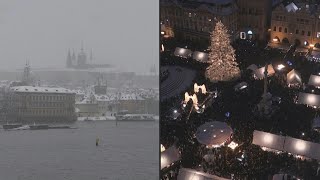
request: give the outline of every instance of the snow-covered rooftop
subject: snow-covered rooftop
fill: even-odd
[[[9,88],[14,92],[22,92],[39,93],[50,93],[67,94],[74,94],[76,93],[68,89],[62,88],[45,87],[31,86],[16,86]]]

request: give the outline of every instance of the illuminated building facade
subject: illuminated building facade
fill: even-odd
[[[272,11],[271,26],[271,32],[270,41],[274,43],[288,44],[296,44],[308,48],[312,47],[320,48],[320,11],[318,6],[304,3],[291,3],[287,4],[282,4],[278,6]]]
[[[219,0],[191,1],[180,1],[160,0],[160,14],[161,32],[163,36],[173,36],[173,35],[179,39],[195,42],[202,43],[209,43],[210,31],[211,33],[213,29],[215,24],[215,19],[221,20],[224,25],[228,28],[229,32],[234,40],[238,34],[237,6],[235,0],[227,0],[223,1]]]

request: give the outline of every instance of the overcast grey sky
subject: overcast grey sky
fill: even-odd
[[[100,62],[115,64],[123,69],[138,72],[148,71],[153,63],[158,68],[159,23],[158,22],[159,7],[158,6],[159,2],[155,0],[116,0],[112,1],[106,0],[0,0],[0,63],[1,69],[22,68],[28,57],[32,67],[36,68],[43,67],[64,67],[68,48],[73,48],[78,52],[81,46],[81,41],[84,41],[84,48],[89,52],[92,47],[95,59]]]

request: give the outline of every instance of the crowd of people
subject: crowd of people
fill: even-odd
[[[171,51],[162,52],[161,57],[161,66],[175,65],[193,69],[197,71],[197,75],[193,83],[205,84],[208,90],[212,91],[218,89],[218,96],[208,108],[202,114],[192,113],[188,121],[186,121],[186,116],[181,109],[181,104],[184,92],[176,96],[161,103],[161,134],[160,141],[166,148],[172,145],[172,143],[177,139],[177,145],[181,152],[181,160],[179,164],[169,171],[162,170],[166,172],[177,173],[169,177],[175,178],[177,174],[180,166],[188,168],[197,169],[208,173],[230,178],[231,176],[240,178],[257,179],[267,179],[268,177],[281,172],[295,175],[307,179],[315,179],[320,177],[315,175],[319,164],[316,160],[303,160],[295,157],[285,152],[279,153],[264,151],[259,147],[252,144],[253,130],[260,130],[280,134],[315,142],[319,142],[320,138],[319,134],[311,129],[311,124],[318,110],[301,105],[297,105],[293,100],[301,89],[291,89],[283,82],[282,76],[276,76],[268,78],[268,91],[275,97],[279,97],[280,101],[275,102],[276,112],[269,117],[263,116],[257,112],[257,104],[261,101],[264,85],[263,80],[255,80],[252,76],[252,72],[246,69],[249,65],[254,63],[263,65],[268,57],[275,61],[280,61],[284,54],[275,50],[266,50],[258,46],[254,46],[249,42],[238,42],[233,45],[236,50],[237,60],[243,75],[239,80],[232,82],[225,82],[211,83],[205,78],[204,74],[207,64],[198,62],[192,59],[185,59],[173,56]],[[212,161],[208,162],[203,158],[209,151],[205,146],[198,143],[195,137],[196,128],[205,122],[215,120],[227,122],[233,129],[233,140],[239,144],[237,148],[233,150],[225,146],[215,149]],[[310,69],[316,70],[312,62],[304,61],[303,57],[297,56],[291,60],[295,69],[299,69],[304,79],[310,75]],[[238,83],[243,81],[247,83],[248,87],[240,91],[235,91],[234,86]],[[171,115],[173,109],[178,109],[181,113],[180,118],[174,119]],[[163,179],[168,179],[166,173],[164,173]]]

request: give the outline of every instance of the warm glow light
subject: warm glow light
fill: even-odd
[[[314,47],[314,44],[312,44],[308,45],[312,48]]]
[[[181,48],[179,51],[180,54],[183,54],[185,51],[185,49]]]
[[[191,174],[188,178],[188,180],[200,180],[200,179],[199,175],[195,174]]]
[[[161,152],[164,152],[165,151],[165,147],[161,144]]]
[[[161,50],[164,51],[164,45],[162,44],[161,46]]]
[[[162,169],[168,165],[168,161],[166,157],[162,156],[161,157],[161,169]]]
[[[313,95],[308,95],[307,100],[309,104],[314,104],[316,101],[316,97]]]
[[[278,39],[276,38],[273,39],[274,42],[278,42]]]
[[[314,78],[315,83],[320,83],[320,76],[318,76]]]
[[[295,145],[295,148],[299,151],[304,151],[306,148],[306,143],[302,141],[297,141]]]
[[[286,67],[282,64],[279,64],[277,67],[278,70],[280,70]]]
[[[269,144],[272,143],[273,139],[272,135],[268,134],[266,134],[263,139],[265,143]]]
[[[238,147],[238,144],[232,141],[232,142],[227,146],[233,150],[237,147]]]
[[[204,53],[199,53],[198,56],[198,58],[202,59],[204,57]]]
[[[166,33],[162,31],[161,30],[161,34],[164,35]]]

